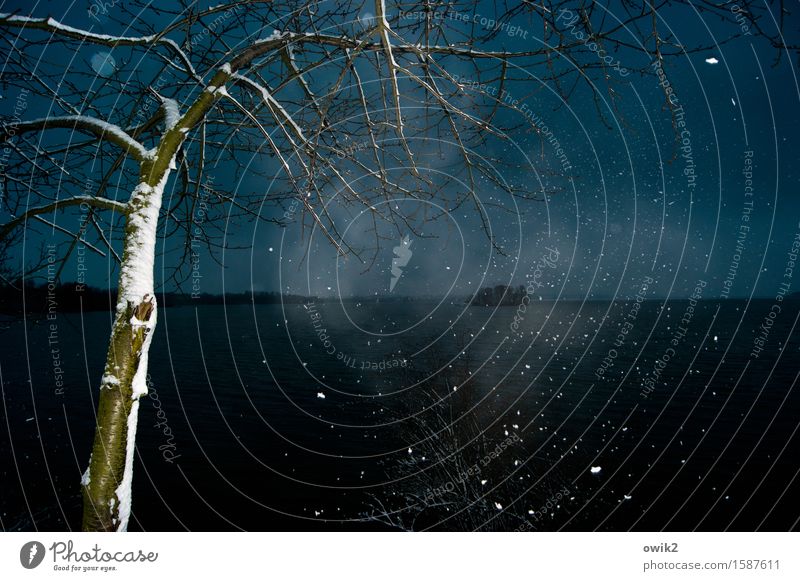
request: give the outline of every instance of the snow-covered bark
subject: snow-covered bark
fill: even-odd
[[[169,164],[153,186],[144,180],[135,189],[130,199],[115,318],[101,386],[96,434],[89,468],[82,481],[85,500],[83,530],[123,531],[127,529],[130,514],[135,442],[140,397],[147,393],[146,379],[149,350],[157,318],[153,276],[158,219],[164,190],[170,171]]]
[[[147,393],[148,356],[157,318],[157,309],[154,286],[155,249],[159,216],[164,190],[171,172],[176,167],[175,158],[189,130],[200,121],[224,91],[216,95],[206,89],[183,115],[176,102],[170,99],[163,99],[165,129],[158,146],[141,164],[139,182],[126,205],[127,215],[116,312],[101,385],[94,442],[89,467],[82,479],[84,501],[83,531],[127,531],[131,510],[134,455],[140,397]],[[222,68],[212,78],[212,86],[223,88],[230,75],[230,69]]]

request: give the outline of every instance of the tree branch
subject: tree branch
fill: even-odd
[[[100,198],[89,196],[77,196],[63,200],[59,200],[49,204],[28,209],[21,215],[14,218],[0,227],[0,240],[3,239],[18,226],[22,224],[30,217],[42,214],[53,212],[60,208],[86,204],[96,208],[116,211],[123,214],[127,213],[127,204],[104,198]]]
[[[0,143],[5,142],[16,134],[29,132],[47,128],[59,128],[76,130],[93,135],[111,142],[125,150],[138,161],[144,161],[153,157],[153,153],[132,137],[124,130],[118,126],[92,117],[75,115],[43,118],[11,125],[7,125],[0,129]]]

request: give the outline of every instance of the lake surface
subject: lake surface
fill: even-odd
[[[780,313],[770,317],[772,301],[708,301],[697,302],[536,302],[522,313],[513,307],[476,307],[435,301],[182,307],[161,310],[150,357],[151,391],[140,410],[131,530],[516,530],[786,530],[797,526],[800,446],[796,432],[800,416],[798,302],[784,301]],[[111,321],[109,312],[5,323],[0,335],[3,408],[0,429],[0,523],[5,530],[62,530],[80,527],[80,477],[86,467],[93,434],[96,397]]]

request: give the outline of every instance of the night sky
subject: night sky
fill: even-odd
[[[485,207],[498,247],[491,246],[474,207],[466,207],[425,226],[427,237],[411,241],[412,256],[393,294],[419,296],[467,295],[486,285],[526,283],[541,256],[556,249],[559,260],[539,293],[541,298],[630,298],[646,276],[655,275],[653,297],[686,297],[700,278],[710,283],[709,296],[720,296],[733,262],[738,264],[728,297],[774,296],[785,272],[792,241],[800,229],[797,170],[799,93],[793,55],[781,54],[764,39],[743,35],[717,47],[716,42],[740,32],[717,18],[685,7],[660,12],[661,26],[673,33],[684,47],[711,47],[667,59],[664,69],[686,125],[691,159],[687,159],[655,69],[649,75],[611,70],[614,100],[601,78],[597,103],[582,84],[564,102],[550,82],[541,80],[546,70],[516,70],[506,94],[521,98],[564,149],[569,169],[554,154],[553,147],[528,127],[517,125],[504,142],[490,140],[481,154],[504,161],[497,174],[509,183],[524,183],[543,192],[539,201],[516,200],[487,181],[476,192]],[[320,296],[388,294],[393,251],[401,238],[390,233],[370,264],[353,257],[340,258],[319,233],[295,223],[287,228],[252,222],[226,225],[226,241],[231,248],[222,254],[223,269],[208,257],[202,263],[203,292],[279,291]],[[526,16],[520,16],[485,44],[487,49],[523,50],[542,41]],[[428,140],[415,145],[418,162],[429,175],[448,172],[460,162],[452,145]],[[41,3],[22,9],[38,16],[51,14],[77,26],[93,26],[96,32],[116,32],[114,22],[88,20],[82,6]],[[333,191],[330,206],[349,242],[366,244],[367,217],[357,211],[338,209]],[[231,187],[269,191],[270,185],[248,177],[229,185],[232,173],[223,165],[214,168],[215,180]],[[113,287],[116,276],[101,259],[91,257],[89,284]],[[613,53],[620,66],[638,69],[647,65],[644,55],[623,47]],[[501,108],[494,122],[507,128],[522,120],[519,112]],[[103,68],[103,56],[87,55],[69,66]],[[276,159],[266,155],[246,161],[279,171]],[[157,276],[170,268],[175,256],[167,252],[157,265]],[[340,69],[333,63],[320,69],[319,78],[334,78]],[[752,172],[752,195],[745,195],[745,163]],[[466,24],[450,17],[445,26],[464,32]],[[364,10],[353,18],[353,27],[373,16]],[[489,2],[476,6],[476,15],[493,13]],[[408,213],[435,210],[403,202]],[[265,216],[278,215],[282,210],[264,207]],[[469,77],[466,69],[448,71],[455,76]],[[25,114],[35,118],[45,112],[29,109]],[[797,33],[797,23],[787,23],[786,31]],[[480,91],[467,90],[467,97],[480,98]],[[3,11],[14,11],[14,2],[5,2]],[[147,14],[155,25],[159,16]]]
[[[522,202],[518,206],[498,192],[481,191],[481,198],[497,200],[514,214],[495,216],[508,256],[490,256],[490,247],[473,212],[455,215],[460,234],[448,242],[444,224],[439,241],[426,247],[421,261],[413,257],[401,293],[439,295],[448,291],[458,268],[463,268],[454,288],[462,295],[486,284],[524,284],[547,246],[558,250],[560,258],[549,289],[541,289],[542,298],[629,297],[647,275],[657,274],[653,296],[686,297],[700,278],[710,282],[715,296],[720,294],[736,250],[741,225],[749,226],[730,297],[773,296],[783,276],[793,239],[800,230],[800,202],[797,195],[798,123],[798,87],[792,60],[784,55],[776,66],[776,52],[764,44],[745,37],[727,45],[670,60],[666,71],[683,108],[697,177],[692,188],[683,172],[687,166],[675,138],[670,111],[664,107],[664,95],[655,77],[630,74],[614,110],[608,100],[601,104],[611,128],[602,123],[587,91],[577,93],[566,104],[549,88],[538,91],[531,105],[566,148],[573,170],[556,176],[535,177],[537,169],[562,170],[534,135],[518,132],[507,149],[492,153],[521,161],[518,170],[504,175],[509,181],[542,179],[563,187],[540,203]],[[323,295],[336,292],[335,253],[320,243],[317,254],[297,273],[302,253],[301,239],[293,234],[258,229],[253,251],[227,257],[226,285],[241,285],[236,273],[250,272],[250,264],[265,266],[254,270],[254,289],[275,290],[273,276],[282,249],[284,271],[293,291]],[[360,278],[341,275],[360,271],[340,264],[338,282],[343,293],[369,294],[385,292],[393,250],[387,247],[381,252],[382,263]],[[692,14],[665,21],[687,47],[712,43],[712,34],[725,34],[725,29]],[[745,197],[745,152],[752,152],[752,197]],[[533,69],[527,83],[519,82],[509,92],[533,90],[525,84],[540,85]],[[746,201],[753,201],[748,222],[742,221]],[[433,160],[430,169],[447,171]],[[510,45],[507,38],[498,37],[498,44]]]

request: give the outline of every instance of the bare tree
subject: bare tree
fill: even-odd
[[[611,19],[612,7],[593,2],[497,2],[492,19],[475,19],[473,3],[423,1],[398,7],[403,14],[390,13],[384,0],[325,2],[239,0],[202,10],[185,0],[163,9],[129,1],[112,7],[106,25],[124,34],[102,34],[36,15],[0,14],[3,89],[15,88],[25,103],[5,117],[0,139],[9,153],[3,167],[3,207],[11,217],[0,229],[4,280],[30,276],[43,266],[41,256],[28,263],[15,248],[20,232],[60,235],[58,272],[80,244],[118,264],[118,300],[100,391],[97,425],[90,463],[83,480],[83,530],[126,530],[130,513],[133,458],[139,400],[146,391],[147,358],[157,317],[153,271],[158,237],[171,242],[173,283],[184,284],[190,273],[191,245],[199,239],[214,253],[225,243],[220,218],[249,218],[317,227],[340,253],[352,253],[369,265],[370,257],[347,245],[327,204],[335,191],[340,207],[366,208],[373,218],[405,232],[414,227],[397,205],[379,203],[390,199],[435,200],[449,212],[468,205],[485,218],[477,192],[488,182],[520,198],[535,199],[547,193],[545,186],[526,187],[503,182],[497,168],[518,161],[491,159],[481,154],[486,143],[503,141],[509,128],[499,109],[516,111],[515,126],[542,133],[527,105],[534,90],[527,71],[534,71],[566,100],[581,82],[594,94],[599,115],[609,114],[600,106],[601,94],[614,107],[624,80],[600,54],[630,53],[629,71],[649,72],[648,63],[690,50],[659,29],[658,12],[686,2],[624,1]],[[455,150],[459,162],[446,175],[428,173],[420,154],[433,144]],[[745,3],[747,20],[780,50],[786,48],[781,33],[765,23],[770,9]],[[209,215],[200,226],[192,219],[212,164],[226,173],[225,183],[210,188]],[[723,2],[692,2],[693,8],[731,22],[734,38],[740,34],[735,17]],[[525,50],[504,50],[501,35],[511,35],[511,22],[532,36]],[[99,47],[113,50],[114,63],[102,60],[96,72],[73,65]],[[230,188],[245,174],[275,181],[266,193]],[[284,209],[276,217],[261,211],[266,204]],[[28,119],[25,110],[47,111],[41,118]],[[254,157],[270,158],[259,168],[247,162]],[[487,228],[485,233],[499,252],[503,249]]]

